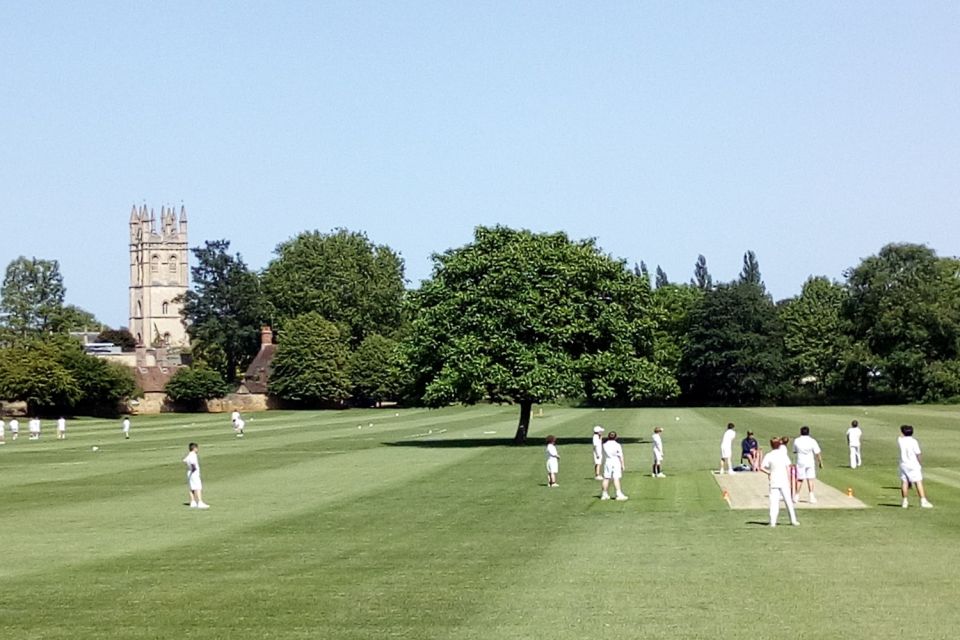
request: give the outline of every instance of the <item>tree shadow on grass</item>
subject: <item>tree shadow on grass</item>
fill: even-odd
[[[528,437],[525,443],[516,446],[512,437],[508,438],[461,438],[439,439],[411,438],[402,440],[381,442],[387,446],[429,448],[484,448],[507,447],[544,447],[546,443],[544,437]],[[592,438],[584,437],[576,437],[572,438],[558,438],[556,443],[559,448],[568,445],[592,445]],[[619,437],[617,441],[623,445],[630,444],[640,444],[650,442],[641,438]]]

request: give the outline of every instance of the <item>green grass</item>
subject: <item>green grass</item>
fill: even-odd
[[[954,638],[960,621],[956,599],[960,490],[960,411],[946,407],[594,410],[548,407],[533,422],[531,447],[508,447],[518,413],[513,407],[480,407],[472,409],[274,413],[249,415],[245,440],[234,438],[226,415],[175,415],[135,418],[131,440],[122,440],[119,422],[71,421],[66,442],[57,442],[49,422],[40,443],[21,438],[0,448],[3,500],[0,521],[0,639],[197,638],[453,639],[574,638]],[[800,511],[801,527],[767,528],[765,511],[730,511],[712,477],[723,426],[730,419],[762,440],[810,425],[825,451],[824,481],[838,488],[850,487],[872,508],[856,511]],[[599,502],[590,453],[590,428],[597,422],[627,437],[626,503]],[[933,510],[899,508],[895,438],[904,421],[917,426]],[[188,509],[182,458],[190,440],[199,441],[208,512]],[[550,432],[560,437],[560,489],[546,489],[541,441]],[[852,417],[864,426],[864,468],[850,471],[843,434]],[[664,426],[666,480],[649,478],[649,436],[655,424]]]

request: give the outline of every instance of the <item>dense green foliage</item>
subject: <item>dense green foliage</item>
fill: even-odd
[[[231,390],[231,386],[226,383],[218,371],[203,366],[195,366],[179,369],[165,385],[165,391],[169,398],[175,402],[194,407],[198,406],[205,400],[223,397]]]
[[[890,244],[846,272],[842,283],[811,276],[798,296],[775,303],[767,293],[754,251],[744,252],[742,269],[734,283],[715,283],[704,255],[698,255],[689,284],[672,284],[659,266],[653,279],[643,260],[631,269],[590,242],[502,227],[478,228],[472,244],[434,256],[433,274],[418,290],[404,291],[403,261],[389,246],[373,244],[364,234],[339,228],[330,233],[305,232],[278,246],[276,256],[261,274],[252,273],[223,239],[194,249],[193,288],[183,299],[194,360],[217,370],[227,382],[234,382],[258,350],[261,322],[291,327],[304,323],[305,334],[286,330],[279,342],[279,365],[268,390],[281,400],[308,405],[370,405],[392,400],[438,407],[451,402],[511,402],[520,405],[519,437],[521,441],[534,403],[559,399],[602,405],[932,402],[960,400],[960,259],[940,257],[923,245]],[[56,261],[18,258],[8,265],[0,302],[0,346],[16,350],[0,355],[9,364],[0,395],[29,397],[36,406],[90,407],[89,398],[111,405],[126,387],[117,380],[79,389],[85,383],[65,372],[64,358],[45,355],[34,343],[55,340],[69,330],[100,326],[89,312],[64,304],[63,283]],[[99,336],[130,349],[129,333],[106,331]],[[108,371],[89,372],[102,379]]]
[[[282,325],[269,383],[269,392],[282,400],[305,406],[339,406],[350,396],[350,378],[347,370],[349,350],[336,325],[314,311],[286,320]]]
[[[760,404],[779,397],[784,367],[782,328],[774,304],[759,285],[751,283],[723,284],[706,292],[691,312],[686,347],[682,357],[680,378],[686,400],[697,403],[728,404]]]
[[[43,333],[63,330],[63,306],[65,291],[58,261],[29,258],[21,256],[8,264],[0,293],[0,313],[6,314],[0,317],[6,330],[16,337],[23,337],[33,333]]]
[[[129,369],[83,353],[78,342],[62,336],[43,339],[35,338],[21,341],[14,346],[0,350],[0,398],[24,401],[32,413],[45,414],[82,412],[87,413],[114,412],[121,400],[132,395],[135,387],[132,374]]]
[[[337,325],[342,336],[354,346],[359,345],[366,336],[374,332],[390,337],[402,324],[401,310],[404,293],[403,260],[388,246],[373,244],[364,234],[338,229],[331,233],[305,232],[277,247],[277,256],[268,266],[262,276],[263,292],[272,310],[274,321],[279,322],[307,313],[315,312]]]
[[[183,296],[183,315],[186,320],[194,357],[216,369],[224,380],[234,382],[257,353],[260,339],[260,328],[265,315],[259,280],[256,274],[248,270],[240,255],[229,255],[229,241],[206,241],[204,246],[192,249],[197,264],[191,268],[193,289]]]
[[[397,398],[400,391],[400,357],[398,345],[396,341],[374,333],[367,336],[354,352],[350,354],[348,371],[350,380],[352,401],[355,406],[372,406],[384,401]]]
[[[900,401],[937,400],[960,386],[953,375],[960,348],[960,260],[938,258],[931,249],[920,245],[892,244],[883,248],[877,256],[870,256],[848,275],[849,296],[844,311],[851,325],[851,338],[866,347],[870,366],[861,382],[868,391],[884,399]]]
[[[595,403],[641,402],[674,397],[679,389],[669,371],[654,361],[655,329],[650,317],[651,293],[649,281],[632,273],[625,264],[603,254],[592,241],[572,242],[563,234],[537,234],[500,227],[478,227],[472,244],[434,256],[434,272],[415,295],[417,314],[413,322],[409,357],[425,403],[436,407],[454,401],[473,403],[483,400],[517,402],[522,410],[516,439],[524,440],[532,404],[564,397],[583,397]]]
[[[118,329],[106,329],[100,332],[96,338],[96,342],[108,342],[120,347],[123,352],[127,352],[134,351],[136,346],[136,339],[126,327],[122,327]]]

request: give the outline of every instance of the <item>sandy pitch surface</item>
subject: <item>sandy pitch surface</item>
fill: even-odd
[[[712,473],[721,490],[722,497],[725,491],[729,498],[728,503],[732,509],[765,510],[769,508],[768,491],[768,479],[765,473],[757,472],[737,472],[732,475],[728,474],[719,475],[714,470]],[[860,500],[830,486],[817,479],[815,485],[816,504],[810,504],[805,485],[800,494],[800,500],[797,507],[801,509],[854,509],[867,508],[867,505]]]

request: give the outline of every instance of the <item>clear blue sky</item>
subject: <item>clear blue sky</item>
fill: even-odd
[[[767,286],[777,299],[796,294],[809,274],[841,279],[843,270],[895,240],[927,243],[942,255],[960,255],[960,2],[909,2],[161,2],[5,2],[0,5],[0,269],[20,254],[60,260],[70,301],[114,326],[127,324],[127,224],[131,205],[187,205],[191,245],[226,237],[252,268],[264,268],[278,243],[304,230],[357,229],[403,254],[412,286],[430,274],[430,254],[469,242],[476,224],[498,224],[597,238],[604,250],[618,257],[662,266],[672,280],[688,280],[700,252],[718,281],[735,278],[747,248],[756,251]]]

